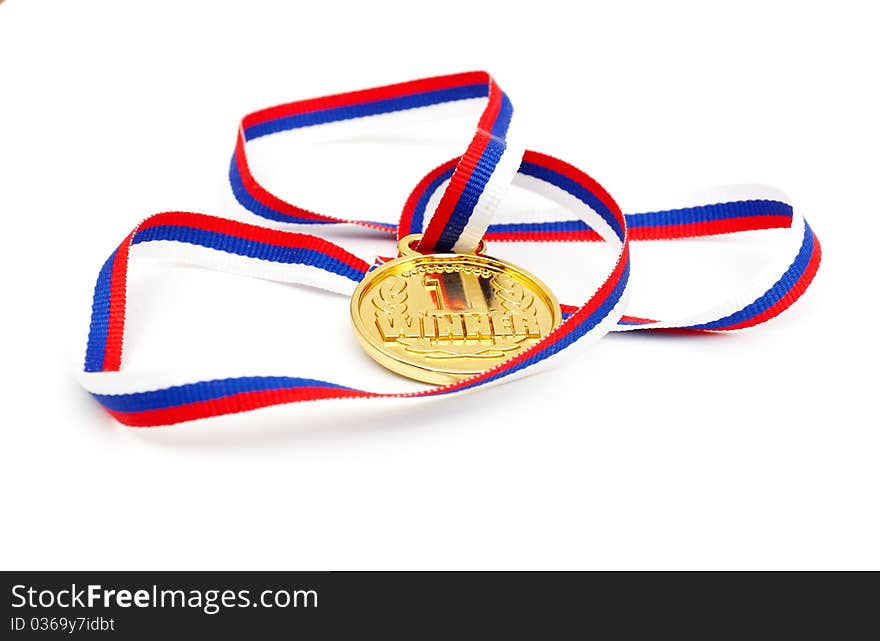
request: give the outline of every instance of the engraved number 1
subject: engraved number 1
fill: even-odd
[[[440,279],[435,276],[424,275],[424,284],[426,289],[430,294],[433,304],[438,311],[443,311],[449,308],[448,301],[446,301]]]

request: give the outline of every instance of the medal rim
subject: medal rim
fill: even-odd
[[[408,264],[414,267],[421,263],[439,260],[473,264],[483,267],[495,265],[494,271],[512,271],[524,280],[528,281],[532,290],[542,298],[549,308],[552,318],[551,332],[562,323],[562,314],[560,305],[553,291],[540,279],[532,273],[509,261],[476,253],[435,253],[427,254],[410,253],[391,260],[367,273],[354,290],[350,302],[350,313],[356,336],[362,347],[371,358],[387,369],[405,377],[423,382],[435,384],[451,384],[481,373],[487,370],[458,372],[453,369],[444,369],[403,361],[373,343],[368,337],[368,323],[360,316],[360,307],[364,295],[383,272],[402,272],[401,265]]]

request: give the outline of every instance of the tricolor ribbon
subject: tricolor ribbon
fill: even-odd
[[[195,213],[169,212],[153,215],[136,227],[104,263],[96,282],[82,383],[112,416],[128,426],[155,426],[251,410],[272,405],[322,399],[449,396],[532,372],[563,353],[588,345],[610,331],[672,329],[698,332],[740,329],[764,322],[784,311],[805,291],[817,270],[822,252],[815,234],[781,194],[756,188],[725,191],[719,198],[663,211],[624,214],[607,191],[585,173],[557,158],[511,145],[507,140],[513,111],[509,99],[486,72],[472,72],[415,81],[281,105],[247,115],[239,129],[229,176],[233,192],[240,205],[270,222],[309,225],[356,224],[400,238],[411,233],[423,233],[419,250],[439,252],[472,250],[482,240],[532,242],[608,242],[615,250],[616,256],[597,290],[585,296],[580,304],[563,304],[564,321],[549,335],[531,347],[485,371],[455,383],[408,393],[386,393],[364,390],[301,376],[247,376],[169,384],[126,376],[122,369],[129,265],[139,246],[158,242],[166,253],[199,265],[279,281],[314,285],[349,294],[373,264],[321,237]],[[278,132],[427,108],[445,103],[475,99],[486,100],[473,138],[462,155],[437,167],[421,180],[405,202],[398,225],[319,214],[285,202],[261,186],[248,167],[247,142]],[[660,320],[625,314],[630,271],[629,242],[698,237],[774,228],[789,229],[789,244],[750,284],[711,309],[683,318]],[[501,199],[511,183],[541,194],[570,213],[564,220],[489,224]]]

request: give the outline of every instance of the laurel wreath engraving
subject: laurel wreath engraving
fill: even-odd
[[[495,276],[492,282],[494,290],[500,300],[501,305],[503,309],[512,314],[528,314],[536,316],[538,312],[533,294],[514,278],[502,273]]]
[[[410,320],[407,301],[408,299],[408,294],[406,290],[407,282],[405,279],[397,277],[388,277],[378,288],[377,295],[373,297],[371,302],[376,309],[376,314],[383,314],[389,317],[396,316],[401,316],[407,324]]]

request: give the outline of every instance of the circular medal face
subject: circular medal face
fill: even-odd
[[[477,254],[418,254],[410,248],[419,235],[402,238],[400,245],[402,256],[368,273],[356,289],[351,301],[351,314],[357,336],[368,354],[385,367],[405,376],[430,383],[447,384],[486,370],[529,347],[548,335],[562,320],[561,311],[555,296],[541,281],[521,268],[501,260]]]

